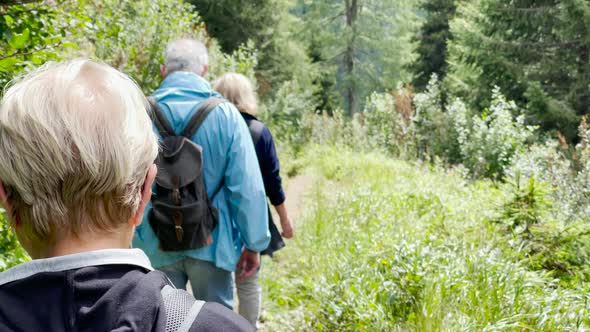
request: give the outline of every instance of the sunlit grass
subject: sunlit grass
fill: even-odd
[[[360,154],[337,148],[319,147],[310,150],[304,157],[308,176],[314,177],[314,188],[306,194],[307,209],[304,224],[299,230],[297,239],[279,253],[274,261],[266,260],[263,270],[264,304],[267,331],[542,331],[580,330],[589,328],[588,308],[588,286],[580,282],[576,288],[565,288],[546,271],[534,271],[508,253],[500,229],[488,221],[495,218],[506,197],[489,181],[470,183],[457,172],[440,170],[423,164],[390,160],[378,154]]]

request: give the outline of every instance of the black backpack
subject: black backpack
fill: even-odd
[[[179,251],[199,248],[208,245],[212,242],[211,234],[218,223],[218,210],[211,205],[211,201],[222,188],[223,180],[219,185],[211,199],[207,196],[203,180],[202,147],[195,143],[191,139],[209,114],[222,100],[215,97],[211,97],[199,104],[198,108],[186,126],[181,135],[177,135],[169,123],[155,100],[150,97],[149,101],[152,107],[152,119],[162,138],[161,149],[156,160],[158,171],[155,182],[156,187],[152,197],[152,208],[148,215],[149,222],[160,242],[160,249],[164,251]]]

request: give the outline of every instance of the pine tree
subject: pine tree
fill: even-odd
[[[463,2],[459,7],[459,13],[450,26],[454,39],[450,44],[450,73],[446,79],[455,92],[467,98],[473,105],[483,109],[489,99],[493,85],[497,85],[507,97],[518,102],[527,110],[528,120],[547,130],[558,130],[571,139],[575,137],[579,116],[586,114],[590,111],[590,64],[589,60],[590,46],[590,3],[585,0],[476,0]]]
[[[260,84],[265,86],[262,92],[269,90],[275,90],[284,82],[295,79],[309,85],[314,76],[307,53],[307,45],[296,36],[296,32],[301,29],[301,23],[296,16],[292,15],[289,10],[292,5],[291,0],[253,0],[245,1],[223,0],[190,0],[206,24],[208,33],[219,41],[223,51],[230,53],[251,40],[258,51],[257,77]]]
[[[415,40],[419,43],[416,50],[418,57],[410,67],[414,74],[413,84],[419,90],[425,89],[433,73],[441,80],[446,76],[447,68],[447,43],[452,37],[449,27],[449,20],[454,16],[456,9],[455,0],[427,0],[421,5],[421,9],[425,12],[426,20],[422,26],[419,35]]]
[[[331,75],[336,83],[334,87],[341,97],[341,104],[349,116],[362,109],[365,98],[373,91],[392,90],[399,82],[410,78],[406,68],[413,59],[413,45],[411,40],[419,21],[416,15],[416,1],[348,0],[317,0],[307,1],[299,0],[297,8],[306,25],[303,32],[305,40],[313,40],[315,57],[322,68],[329,68],[333,71]]]

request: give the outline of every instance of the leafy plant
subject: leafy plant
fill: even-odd
[[[68,49],[78,48],[75,44],[71,42],[71,31],[75,31],[85,21],[85,17],[75,10],[71,11],[64,10],[65,7],[74,8],[73,1],[58,1],[57,5],[45,2],[23,5],[0,5],[0,87],[6,85],[16,74],[28,70],[49,60],[59,60]]]
[[[545,184],[536,181],[534,177],[530,177],[523,187],[520,174],[517,174],[515,179],[507,183],[510,197],[502,208],[502,212],[499,221],[508,226],[510,230],[517,234],[523,234],[526,236],[530,235],[530,226],[539,224],[546,215],[551,206],[551,202],[547,198],[549,193]]]
[[[496,87],[492,96],[492,102],[490,108],[481,115],[476,115],[468,119],[469,114],[465,106],[460,100],[456,100],[449,108],[449,112],[453,120],[459,143],[462,157],[462,161],[474,176],[483,176],[500,179],[504,176],[506,170],[511,163],[514,155],[526,148],[527,139],[533,135],[535,128],[525,124],[524,115],[519,115],[514,119],[512,114],[519,114],[516,104],[507,100]]]
[[[1,208],[0,213],[0,272],[5,270],[8,268],[26,261],[29,259],[28,255],[20,245],[17,239],[4,215],[5,211]]]

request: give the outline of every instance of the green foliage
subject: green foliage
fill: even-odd
[[[440,158],[450,163],[457,163],[461,162],[461,154],[458,136],[453,119],[443,106],[443,96],[437,74],[433,74],[424,92],[416,94],[413,100],[415,107],[415,112],[414,121],[416,125],[417,152],[419,157],[429,160],[434,160]]]
[[[309,206],[296,238],[271,261],[263,263],[263,289],[266,311],[265,331],[497,331],[530,330],[543,331],[582,330],[590,328],[588,316],[588,286],[580,280],[562,284],[550,275],[543,267],[535,267],[529,262],[538,260],[521,254],[517,248],[504,248],[511,235],[500,234],[495,225],[485,222],[496,218],[498,207],[509,206],[511,197],[506,197],[489,181],[470,183],[455,171],[432,170],[423,164],[391,160],[380,154],[351,152],[348,148],[324,146],[310,148],[304,156],[309,167],[306,174],[313,177],[314,188],[306,195],[305,206]],[[585,241],[570,242],[538,254],[548,261],[564,262],[566,257],[574,258]],[[561,244],[575,233],[563,230]],[[531,226],[531,233],[535,233],[542,223]],[[531,188],[521,187],[521,198]],[[543,205],[533,204],[535,209],[544,209]]]
[[[395,99],[391,94],[385,94],[373,93],[368,99],[364,111],[364,123],[366,127],[368,137],[370,137],[368,144],[374,149],[385,148],[390,154],[399,155],[407,151],[403,142],[412,140],[412,122],[405,119],[401,113],[396,110]]]
[[[310,139],[299,141],[303,144],[310,141],[315,143],[343,145],[362,151],[369,149],[376,149],[386,151],[393,156],[412,159],[419,158],[434,161],[441,160],[448,163],[462,163],[474,178],[483,177],[502,179],[515,156],[526,149],[529,139],[533,137],[535,127],[525,125],[523,115],[513,117],[520,112],[515,103],[508,100],[495,88],[491,107],[479,115],[473,115],[459,98],[443,109],[439,83],[434,75],[426,92],[413,96],[411,91],[404,87],[390,94],[373,93],[367,100],[365,110],[361,115],[349,120],[336,116],[332,119],[321,116],[307,116],[307,121],[300,123],[300,129]]]
[[[533,135],[534,127],[525,125],[523,115],[518,115],[515,120],[512,114],[518,114],[518,109],[515,103],[507,100],[500,92],[498,88],[494,88],[493,99],[490,108],[481,115],[476,115],[469,119],[469,114],[465,106],[461,101],[457,100],[449,106],[449,113],[453,119],[458,136],[463,162],[474,176],[485,176],[499,179],[503,177],[506,169],[511,163],[514,155],[525,148],[527,139]]]
[[[380,92],[394,89],[400,83],[410,78],[405,66],[413,60],[413,45],[411,39],[420,20],[416,14],[416,1],[392,1],[388,2],[363,0],[347,1],[332,0],[328,1],[298,1],[298,8],[304,24],[303,38],[310,41],[312,60],[316,61],[327,70],[326,66],[330,66],[330,75],[336,82],[334,88],[340,95],[340,105],[345,109],[347,116],[362,110],[365,99],[374,91]]]
[[[527,0],[476,0],[461,2],[457,15],[451,24],[452,39],[449,44],[449,71],[448,82],[453,92],[467,101],[471,107],[484,108],[488,100],[488,90],[495,85],[499,86],[509,99],[516,101],[526,112],[529,121],[547,130],[555,129],[560,131],[570,140],[575,137],[579,115],[587,114],[590,101],[590,91],[587,87],[590,81],[590,5],[587,1],[575,0],[558,1],[554,0],[537,1]]]
[[[543,144],[537,143],[522,151],[515,157],[512,164],[508,169],[508,174],[513,177],[517,174],[521,174],[525,177],[534,177],[550,185],[552,199],[555,208],[551,213],[553,219],[558,220],[565,225],[586,222],[590,213],[590,130],[585,120],[580,124],[578,134],[581,140],[575,147],[567,145],[563,139],[559,142],[555,140],[548,140]]]
[[[10,267],[19,264],[28,260],[29,258],[25,251],[20,245],[7,220],[4,214],[3,208],[0,212],[0,272],[5,270]]]
[[[215,44],[215,40],[210,40],[209,52],[210,62],[210,68],[206,78],[212,80],[213,80],[228,72],[234,72],[242,74],[248,77],[252,82],[256,82],[255,75],[255,70],[258,60],[258,53],[254,46],[251,42],[241,46],[230,54],[221,52]]]
[[[299,80],[305,84],[309,83],[313,76],[313,71],[306,53],[306,44],[296,36],[301,23],[298,18],[289,12],[291,1],[287,0],[261,0],[236,2],[231,0],[214,0],[198,1],[191,1],[207,25],[207,31],[218,40],[224,52],[231,53],[250,42],[250,47],[254,47],[258,50],[257,76],[260,86],[260,92],[263,97],[273,98],[274,92],[278,91],[283,82],[290,80]]]
[[[62,6],[72,6],[72,1],[58,1],[59,5],[49,4],[45,2],[26,5],[0,5],[0,87],[4,86],[17,74],[44,63],[49,60],[58,60],[67,49],[76,48],[76,45],[69,42],[70,31],[75,31],[77,26],[86,19],[75,11],[69,12],[64,10]]]
[[[522,181],[519,172],[515,177],[504,186],[509,198],[500,209],[500,216],[495,221],[504,225],[509,232],[504,234],[509,248],[508,255],[512,254],[518,259],[522,259],[531,269],[550,271],[565,281],[590,280],[590,272],[587,263],[590,258],[590,224],[583,222],[567,224],[562,221],[552,219],[553,202],[550,198],[550,192],[546,183],[536,181],[534,177],[530,177],[527,181]]]
[[[546,213],[551,204],[547,199],[548,192],[542,183],[536,182],[534,177],[530,177],[528,183],[523,187],[521,181],[521,177],[518,173],[513,181],[508,183],[511,198],[504,205],[502,209],[502,214],[499,220],[506,225],[515,233],[529,235],[531,226],[539,224],[543,218],[543,214]]]
[[[89,0],[82,1],[84,14],[88,16],[91,21],[84,26],[83,40],[78,43],[91,46],[91,54],[133,77],[142,88],[146,94],[151,93],[159,84],[161,80],[159,66],[163,61],[165,46],[168,41],[183,37],[189,37],[205,39],[205,35],[201,30],[202,28],[197,14],[192,12],[192,7],[184,2],[175,0],[139,1],[129,1],[109,0],[105,1]]]
[[[309,128],[305,128],[305,122],[310,116],[315,107],[315,99],[313,95],[313,90],[309,89],[309,86],[303,86],[296,80],[291,80],[283,83],[275,93],[273,98],[269,99],[263,106],[263,110],[261,117],[266,123],[272,126],[273,130],[273,135],[281,141],[287,143],[297,151],[303,149],[310,138],[309,133]]]
[[[449,27],[449,23],[456,10],[456,0],[428,0],[421,3],[421,9],[426,13],[426,19],[421,28],[419,34],[416,38],[418,45],[416,49],[417,59],[412,63],[410,67],[414,73],[413,85],[419,90],[422,90],[426,88],[432,75],[436,74],[438,78],[444,79],[447,69],[447,42],[452,39]]]

